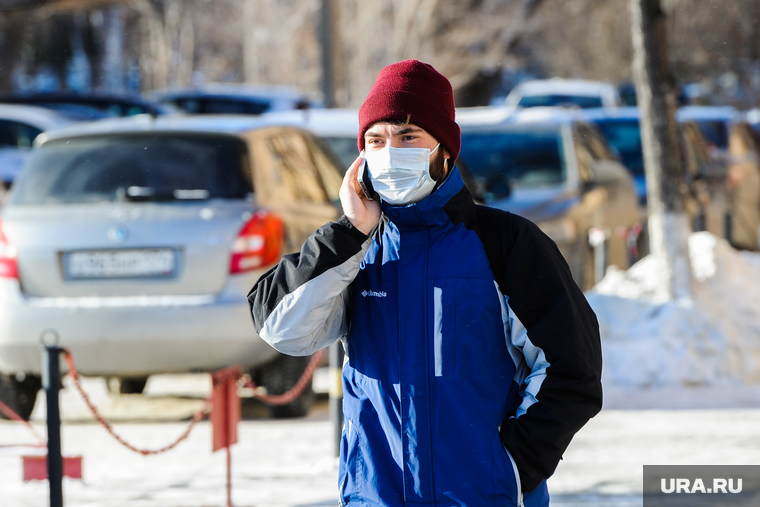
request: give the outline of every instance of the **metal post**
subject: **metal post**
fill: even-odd
[[[231,474],[231,450],[229,445],[225,448],[226,450],[227,478],[226,490],[227,492],[227,507],[233,507],[232,503],[231,492],[232,487]]]
[[[724,219],[724,236],[730,243],[733,238],[733,217],[731,212],[726,212]]]
[[[333,424],[334,446],[334,457],[340,456],[340,445],[344,421],[343,420],[342,399],[343,401],[342,378],[342,369],[344,353],[342,343],[338,341],[329,347],[329,408],[330,418]]]
[[[50,497],[50,507],[63,507],[62,485],[63,471],[63,460],[61,450],[60,419],[59,393],[61,385],[60,378],[60,355],[64,350],[59,347],[46,345],[44,354],[43,385],[46,394],[47,410],[47,427],[48,443],[47,462]]]

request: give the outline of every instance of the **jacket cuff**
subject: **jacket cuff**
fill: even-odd
[[[338,227],[344,230],[350,236],[358,242],[358,243],[363,244],[370,236],[365,234],[353,225],[347,217],[343,214],[335,223]]]

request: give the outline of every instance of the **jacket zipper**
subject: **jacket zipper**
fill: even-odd
[[[504,447],[513,468],[514,475],[516,483],[517,493],[517,507],[524,507],[522,490],[521,486],[521,482],[518,469],[514,460],[510,453],[506,447]]]

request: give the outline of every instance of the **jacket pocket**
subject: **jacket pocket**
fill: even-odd
[[[523,507],[523,497],[520,478],[518,469],[516,463],[506,447],[503,447],[507,455],[512,466],[516,485],[517,507]]]
[[[432,288],[432,311],[430,341],[434,377],[454,377],[472,379],[486,376],[511,377],[513,373],[508,370],[514,364],[507,350],[505,332],[501,314],[501,305],[492,280],[472,279],[463,278],[459,279],[440,280]]]
[[[519,473],[516,464],[508,450],[504,447],[497,433],[492,442],[493,464],[494,496],[498,504],[512,506],[523,507],[523,497],[521,489]]]

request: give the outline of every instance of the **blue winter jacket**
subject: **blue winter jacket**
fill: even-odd
[[[254,323],[260,336],[282,353],[305,356],[342,338],[348,355],[343,374],[345,428],[343,432],[339,476],[341,505],[374,506],[476,506],[549,505],[546,484],[574,433],[601,408],[601,357],[597,321],[553,242],[528,220],[493,209],[475,205],[456,168],[432,195],[408,207],[382,204],[383,218],[370,238],[354,228],[345,218],[320,228],[304,245],[299,254],[289,255],[261,278],[249,295]]]

